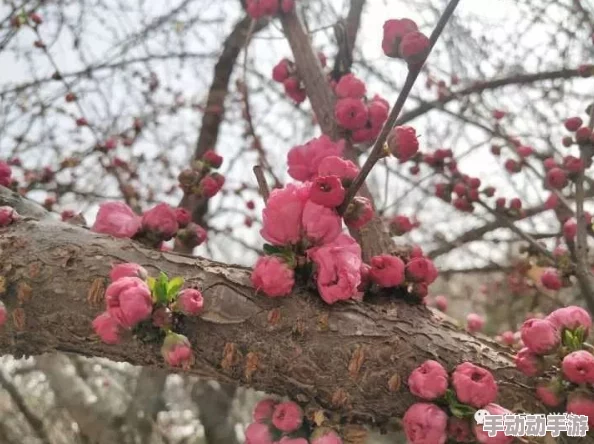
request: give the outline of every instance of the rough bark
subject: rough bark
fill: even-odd
[[[11,315],[0,340],[0,353],[21,356],[57,351],[104,357],[143,366],[165,367],[159,352],[160,341],[146,342],[134,337],[119,345],[105,345],[93,336],[91,320],[104,309],[103,294],[111,264],[119,262],[136,262],[147,268],[152,275],[163,270],[171,276],[184,276],[189,284],[200,285],[206,301],[206,310],[200,318],[185,320],[179,328],[192,342],[197,359],[191,372],[199,376],[247,385],[266,392],[287,395],[314,408],[321,407],[334,411],[349,420],[384,425],[391,417],[401,416],[414,400],[401,383],[416,366],[429,358],[439,360],[450,370],[462,361],[469,360],[492,370],[501,386],[500,403],[512,409],[540,411],[528,382],[514,367],[506,350],[487,338],[471,336],[449,322],[441,319],[423,306],[414,306],[393,298],[375,298],[372,302],[325,305],[317,295],[301,290],[286,298],[272,299],[256,294],[249,284],[250,270],[206,260],[147,249],[130,240],[120,240],[92,233],[83,228],[49,220],[26,219],[0,230],[0,274],[5,280],[6,292],[1,296]]]

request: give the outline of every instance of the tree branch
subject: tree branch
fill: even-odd
[[[247,41],[252,21],[251,17],[247,16],[236,24],[233,30],[224,42],[222,52],[214,68],[213,79],[209,92],[202,120],[201,127],[193,159],[199,159],[208,149],[214,149],[217,143],[221,124],[224,118],[224,109],[225,101],[229,91],[229,85],[233,71],[240,53]],[[204,225],[204,217],[208,210],[208,198],[191,195],[184,195],[179,205],[191,212],[194,222],[200,225]],[[268,21],[258,21],[253,28],[254,34],[267,25]]]
[[[323,133],[335,140],[341,138],[346,139],[346,135],[342,132],[336,123],[334,116],[335,97],[322,70],[319,60],[314,52],[307,35],[294,11],[281,17],[285,34],[292,49],[294,58],[309,99]],[[394,245],[384,222],[377,214],[368,224],[360,230],[350,230],[351,234],[362,245],[363,260],[368,261],[373,256],[394,250]],[[358,156],[348,139],[345,156],[350,160],[358,164]],[[360,190],[361,195],[367,198],[373,203],[373,197],[364,183]]]
[[[389,418],[402,415],[415,399],[395,381],[404,380],[413,369],[427,359],[437,359],[450,369],[468,359],[490,369],[499,381],[502,406],[540,412],[527,379],[516,370],[507,351],[486,337],[473,337],[448,321],[435,317],[425,306],[411,305],[395,299],[377,299],[375,304],[343,303],[328,307],[317,295],[298,290],[290,298],[270,299],[255,293],[248,280],[251,270],[206,260],[147,249],[130,240],[120,240],[92,233],[83,228],[49,220],[37,221],[24,219],[0,231],[0,275],[6,279],[7,290],[2,298],[11,315],[0,340],[0,353],[21,356],[57,351],[104,357],[116,361],[127,361],[135,365],[163,367],[160,351],[161,341],[144,342],[137,338],[119,345],[105,345],[94,337],[90,321],[105,308],[101,298],[113,262],[133,262],[141,264],[153,275],[162,270],[171,276],[183,276],[189,284],[199,285],[205,297],[205,311],[200,318],[183,320],[179,331],[191,340],[197,359],[191,373],[203,377],[247,385],[266,392],[287,395],[314,408],[322,407],[338,413],[350,421],[386,424]],[[361,367],[350,364],[361,349],[364,355]],[[29,297],[23,297],[23,285],[30,287]]]

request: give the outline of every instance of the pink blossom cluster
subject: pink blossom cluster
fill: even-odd
[[[438,278],[438,272],[434,264],[429,258],[425,257],[422,251],[419,247],[413,247],[407,255],[397,256],[387,254],[383,254],[372,257],[368,266],[365,267],[365,272],[367,279],[363,282],[382,288],[389,288],[402,287],[407,288],[408,292],[418,298],[425,303],[425,298],[428,293],[428,287]],[[364,290],[368,287],[363,286]]]
[[[185,208],[173,208],[167,204],[161,203],[148,210],[141,216],[136,215],[128,205],[122,202],[104,202],[100,206],[92,231],[120,238],[135,238],[155,246],[159,246],[164,242],[176,237],[175,241],[192,248],[202,244],[206,239],[206,231],[200,226],[191,221],[191,216]]]
[[[306,92],[301,78],[297,70],[294,62],[286,58],[284,58],[274,66],[272,73],[272,77],[275,82],[283,84],[285,94],[289,97],[296,103],[300,103],[306,100]],[[326,57],[323,53],[319,52],[318,57],[322,67],[325,68],[327,61]]]
[[[537,378],[536,394],[540,401],[547,406],[558,410],[563,405],[568,413],[588,416],[590,427],[594,426],[594,393],[591,388],[594,383],[594,357],[591,346],[585,342],[592,328],[592,319],[587,311],[578,306],[568,306],[554,311],[543,319],[533,318],[524,322],[521,329],[521,335],[524,346],[515,356],[515,364],[520,371],[528,376]]]
[[[289,295],[295,283],[295,269],[306,263],[313,263],[316,269],[315,277],[319,293],[324,300],[330,304],[356,296],[361,279],[361,248],[351,236],[342,233],[342,220],[335,208],[315,203],[312,198],[316,193],[314,186],[310,181],[299,185],[289,184],[283,188],[274,190],[270,195],[263,211],[263,227],[260,234],[267,241],[274,254],[261,257],[256,263],[252,276],[252,283],[257,290],[261,290],[270,297]]]
[[[394,19],[386,21],[383,26],[383,33],[382,48],[386,56],[394,58],[399,58],[403,59],[410,65],[416,65],[424,61],[428,53],[430,45],[430,40],[423,33],[419,31],[416,23],[412,20],[406,18],[402,19]]]
[[[184,282],[180,277],[169,281],[162,275],[159,280],[149,277],[147,271],[137,263],[122,263],[112,267],[110,274],[111,283],[105,291],[106,311],[97,316],[92,323],[93,329],[103,342],[109,344],[120,344],[125,333],[137,328],[143,321],[148,321],[147,328],[152,327],[160,329],[166,333],[162,351],[165,360],[169,365],[185,367],[192,363],[192,354],[189,342],[183,335],[176,334],[172,330],[174,314],[189,316],[198,316],[204,309],[204,300],[200,291],[193,288],[180,289]]]
[[[382,255],[372,258],[369,265],[362,263],[360,246],[351,236],[342,233],[342,218],[335,209],[344,202],[346,190],[359,171],[352,162],[341,158],[344,148],[344,141],[333,142],[326,135],[302,145],[293,147],[288,154],[289,175],[302,183],[288,185],[271,193],[263,211],[263,227],[260,234],[269,243],[264,247],[267,254],[258,260],[252,274],[252,284],[271,298],[289,295],[294,287],[296,274],[302,276],[304,270],[313,264],[315,282],[322,299],[329,304],[359,296],[371,283],[383,288],[407,286],[410,292],[422,298],[427,295],[427,288],[437,277],[437,271],[432,261],[425,257],[419,248],[415,248],[408,257],[402,258],[390,255]],[[344,213],[344,222],[350,228],[361,229],[373,216],[373,209],[367,198],[355,197]]]
[[[390,107],[388,102],[377,95],[370,99],[366,99],[366,86],[362,81],[352,74],[346,74],[339,79],[335,86],[334,90],[337,97],[337,101],[335,107],[335,117],[338,124],[343,128],[350,131],[351,138],[355,143],[367,142],[375,140],[381,131],[383,125],[387,119]]]
[[[257,19],[274,16],[280,13],[287,13],[293,10],[295,6],[295,0],[246,0],[246,11],[253,19]]]
[[[409,375],[408,384],[411,393],[424,401],[413,404],[406,412],[403,418],[405,434],[410,444],[444,444],[449,438],[453,442],[472,442],[475,438],[479,443],[494,444],[510,444],[514,438],[505,436],[503,431],[493,437],[489,437],[480,426],[473,425],[474,412],[478,409],[485,409],[494,414],[507,414],[512,413],[495,403],[498,392],[497,384],[492,374],[487,370],[469,362],[465,362],[457,366],[450,376],[444,367],[438,361],[428,360],[418,367]]]
[[[261,401],[256,405],[253,414],[253,423],[248,426],[245,432],[246,436],[245,444],[342,444],[342,439],[330,428],[318,428],[311,435],[304,421],[304,412],[297,404],[291,401],[280,402],[270,398]]]
[[[207,199],[210,199],[219,193],[225,183],[225,177],[214,170],[219,169],[224,159],[213,150],[207,150],[200,160],[196,160],[192,163],[191,168],[187,168],[181,171],[178,177],[179,185],[186,195],[193,195]]]

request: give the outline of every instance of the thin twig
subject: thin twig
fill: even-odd
[[[584,213],[584,202],[585,198],[584,183],[585,170],[587,161],[592,157],[592,145],[589,143],[580,146],[580,158],[584,166],[579,172],[576,179],[576,209],[577,231],[577,239],[575,251],[576,260],[577,264],[576,269],[576,276],[582,291],[582,294],[591,312],[594,313],[594,286],[588,262],[588,254],[586,224]],[[592,106],[588,127],[592,130],[594,127],[594,106]]]
[[[492,209],[487,205],[483,202],[479,200],[477,203],[484,208],[493,215],[501,222],[536,249],[544,256],[554,261],[554,256],[544,247],[528,234],[520,229],[510,220],[504,215]]]
[[[460,0],[451,0],[443,13],[430,37],[430,45],[426,56],[423,62],[410,66],[408,74],[404,85],[386,122],[383,127],[381,132],[376,141],[370,154],[365,163],[349,188],[343,203],[339,208],[339,214],[344,214],[349,204],[360,188],[373,167],[382,156],[383,148],[388,136],[400,114],[416,80],[420,73],[426,60],[443,30],[458,4]]]
[[[257,165],[253,167],[253,171],[257,181],[258,185],[259,191],[265,202],[266,202],[269,196],[270,192],[262,168]]]

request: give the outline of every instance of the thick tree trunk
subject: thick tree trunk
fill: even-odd
[[[57,351],[104,357],[137,365],[164,367],[160,352],[160,342],[146,342],[134,337],[117,346],[103,344],[93,334],[90,321],[104,309],[103,295],[111,265],[120,262],[134,262],[143,265],[154,276],[161,270],[172,276],[183,276],[189,284],[197,284],[203,292],[207,306],[202,317],[185,321],[179,330],[191,340],[197,359],[191,373],[223,382],[235,382],[268,392],[286,395],[313,408],[320,407],[335,411],[349,421],[386,424],[390,417],[401,416],[414,399],[401,383],[415,367],[427,359],[439,360],[450,370],[467,359],[493,371],[501,388],[499,402],[507,407],[532,412],[541,411],[526,378],[516,371],[506,350],[486,338],[472,336],[440,318],[423,306],[412,306],[396,299],[360,303],[350,302],[327,307],[315,293],[299,290],[287,298],[271,299],[255,293],[249,282],[250,270],[206,260],[146,249],[135,242],[92,233],[83,228],[49,220],[24,219],[0,231],[0,269],[5,291],[0,297],[8,307],[10,318],[0,336],[0,353],[21,356]]]

